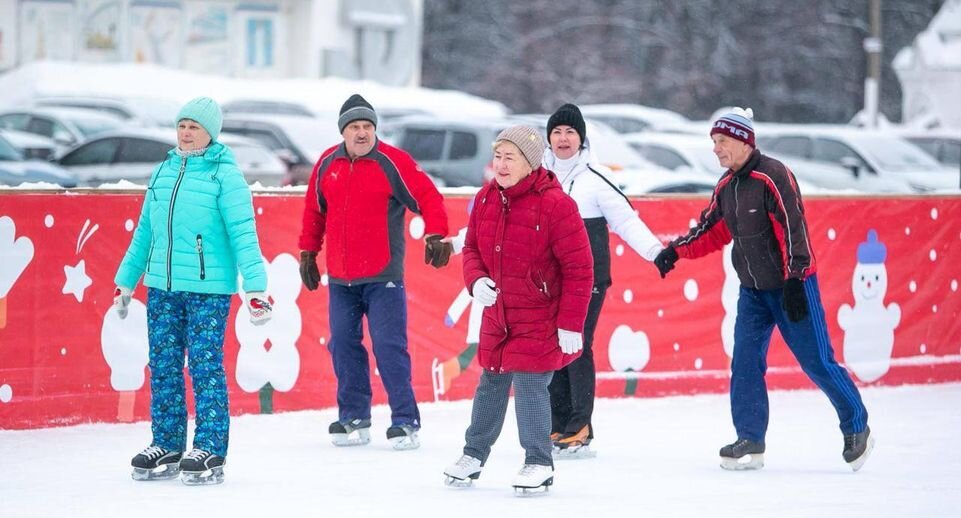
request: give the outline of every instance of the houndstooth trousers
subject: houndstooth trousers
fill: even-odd
[[[471,423],[465,435],[466,441],[464,454],[477,458],[484,464],[503,427],[512,384],[515,392],[515,408],[520,442],[525,452],[525,464],[553,466],[552,445],[550,438],[551,416],[550,397],[548,387],[554,372],[536,373],[525,373],[521,372],[494,374],[483,371],[473,401]]]

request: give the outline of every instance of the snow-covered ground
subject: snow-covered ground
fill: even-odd
[[[766,468],[756,472],[725,472],[718,467],[717,448],[734,437],[725,396],[712,395],[650,399],[598,400],[595,415],[597,458],[557,463],[554,489],[544,497],[516,498],[509,484],[523,460],[512,411],[483,475],[470,490],[445,488],[441,470],[459,456],[471,402],[423,404],[422,448],[406,452],[394,452],[382,434],[388,423],[386,407],[374,408],[374,441],[364,448],[335,448],[329,443],[325,428],[336,417],[333,410],[234,417],[224,485],[187,488],[178,481],[134,482],[129,477],[129,458],[149,442],[149,424],[93,425],[26,431],[0,431],[0,517],[223,516],[494,517],[498,518],[551,516],[742,517],[758,516],[941,517],[961,515],[961,452],[955,444],[961,427],[961,384],[890,388],[867,388],[863,392],[878,445],[862,471],[853,474],[841,457],[842,441],[833,410],[823,394],[813,391],[771,393],[772,416],[767,441]]]

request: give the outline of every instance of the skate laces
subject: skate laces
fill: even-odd
[[[468,455],[464,455],[454,463],[455,465],[461,468],[470,468],[475,462],[479,462],[479,460]]]
[[[166,449],[156,446],[152,445],[144,449],[140,454],[145,456],[148,460],[153,460],[162,456],[167,453]]]
[[[542,466],[535,464],[525,464],[517,475],[521,477],[525,477],[533,475],[539,470],[543,468]]]
[[[210,455],[209,453],[203,450],[194,448],[184,456],[184,459],[194,460],[199,461]]]

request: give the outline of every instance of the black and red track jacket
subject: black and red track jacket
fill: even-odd
[[[815,273],[815,257],[810,244],[801,196],[793,173],[779,161],[764,155],[755,149],[745,164],[737,171],[727,170],[716,184],[709,206],[702,212],[699,223],[684,236],[675,240],[673,244],[679,256],[685,258],[697,258],[718,250],[733,240],[734,244],[732,256],[733,264],[742,285],[761,290],[781,289],[787,278],[804,279]]]
[[[331,283],[347,285],[402,280],[405,249],[405,208],[423,217],[426,235],[435,234],[446,236],[448,232],[447,217],[443,199],[430,178],[407,153],[379,140],[368,154],[351,160],[343,143],[324,151],[314,168],[308,186],[299,245],[301,250],[318,251],[326,244],[326,265]]]

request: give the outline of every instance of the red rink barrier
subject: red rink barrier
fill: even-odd
[[[92,422],[121,422],[149,419],[145,289],[138,286],[128,319],[120,320],[111,308],[114,274],[129,242],[142,200],[141,193],[0,191],[0,429],[19,429]],[[837,359],[846,364],[859,384],[896,385],[961,381],[961,295],[958,291],[961,274],[961,196],[866,198],[807,198],[806,206],[828,327]],[[608,292],[593,347],[598,369],[598,396],[650,396],[727,391],[738,281],[720,252],[693,262],[682,260],[665,281],[659,278],[655,268],[611,235],[614,286]],[[329,338],[326,289],[310,292],[300,286],[297,257],[303,194],[257,194],[254,201],[263,253],[268,261],[269,293],[275,308],[274,319],[262,328],[253,327],[235,297],[227,331],[225,362],[232,410],[235,414],[323,408],[335,405],[335,381],[326,344]],[[409,338],[415,390],[419,401],[471,398],[480,371],[474,360],[461,373],[456,357],[465,350],[471,309],[462,281],[460,255],[441,271],[423,264],[422,221],[409,216],[406,280],[409,302]],[[707,202],[705,198],[635,198],[634,205],[649,227],[665,241],[685,232]],[[768,386],[777,389],[813,388],[776,332],[769,354]],[[452,195],[446,200],[452,232],[466,225],[469,197]],[[379,380],[373,381],[375,405],[387,402]],[[867,243],[872,229],[878,240]]]

